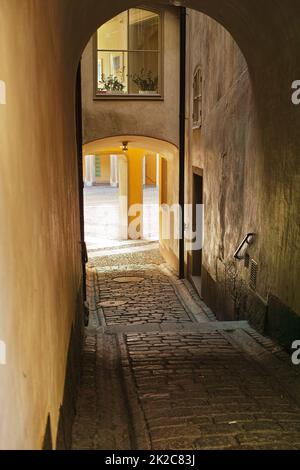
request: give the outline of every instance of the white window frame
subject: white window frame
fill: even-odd
[[[134,94],[128,93],[120,94],[116,93],[115,95],[109,94],[105,95],[99,94],[98,87],[98,52],[111,52],[113,51],[98,48],[98,29],[94,35],[93,44],[94,52],[93,56],[94,68],[94,100],[157,100],[161,101],[164,100],[164,11],[160,8],[145,6],[141,5],[141,6],[132,7],[131,9],[135,8],[155,13],[159,16],[159,47],[157,51],[159,57],[158,84],[159,92],[152,94]],[[134,50],[126,49],[117,51],[127,53],[134,52]],[[149,52],[148,50],[139,50],[135,52]],[[126,10],[128,17],[129,22],[129,14],[130,8]]]

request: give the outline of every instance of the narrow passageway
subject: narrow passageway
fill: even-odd
[[[88,288],[91,313],[90,325],[87,329],[82,357],[82,374],[77,406],[77,413],[73,431],[73,449],[296,449],[300,449],[300,375],[290,364],[290,359],[276,344],[258,334],[245,322],[218,322],[187,281],[179,281],[161,257],[156,242],[141,243],[102,249],[90,261],[88,272]]]
[[[0,451],[94,449],[131,450],[140,449],[300,449],[300,213],[299,154],[300,78],[299,55],[300,33],[300,0],[109,0],[0,0],[0,413]]]

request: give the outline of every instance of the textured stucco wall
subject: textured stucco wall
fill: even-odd
[[[195,68],[200,64],[203,76],[203,124],[200,130],[191,130],[192,95],[190,93],[187,109],[189,120],[187,136],[187,182],[186,197],[192,201],[192,165],[204,169],[205,238],[203,254],[204,269],[216,284],[220,299],[214,305],[220,317],[230,318],[232,306],[224,304],[224,295],[230,298],[230,292],[224,293],[225,268],[233,259],[234,251],[247,233],[252,232],[257,234],[255,244],[248,249],[249,254],[258,264],[257,292],[259,299],[268,303],[269,296],[275,296],[287,307],[300,315],[300,301],[298,283],[300,262],[299,257],[299,207],[300,189],[298,183],[299,173],[292,171],[299,167],[299,156],[285,140],[286,125],[280,126],[285,110],[295,111],[288,94],[290,84],[286,83],[286,102],[282,101],[280,109],[277,103],[277,87],[271,96],[264,89],[267,85],[262,81],[262,93],[259,99],[267,102],[263,120],[259,117],[258,108],[259,103],[252,76],[243,55],[229,33],[213,20],[195,11],[188,11],[189,37],[188,49],[193,51],[188,60],[188,73],[190,86]],[[249,270],[241,263],[237,263],[238,277],[248,282]],[[204,297],[209,286],[204,280]],[[273,82],[280,78],[273,76]]]
[[[153,155],[149,154],[151,155],[146,155],[145,160],[145,175],[146,179],[145,183],[148,185],[156,185],[157,171],[157,157],[154,153]]]

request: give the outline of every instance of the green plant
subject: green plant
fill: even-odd
[[[158,76],[153,77],[152,71],[145,72],[145,69],[141,69],[141,70],[140,74],[135,74],[132,76],[132,80],[138,87],[141,91],[152,91],[157,92],[158,88]]]
[[[122,92],[125,86],[124,85],[116,76],[110,75],[106,78],[104,77],[106,76],[102,75],[100,83],[100,90],[103,91],[111,91]]]

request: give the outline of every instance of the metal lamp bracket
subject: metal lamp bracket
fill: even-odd
[[[248,233],[241,243],[237,249],[234,254],[234,258],[240,261],[240,260],[244,260],[246,255],[246,250],[243,249],[246,247],[247,245],[247,247],[253,244],[255,238],[255,234],[253,233]]]

